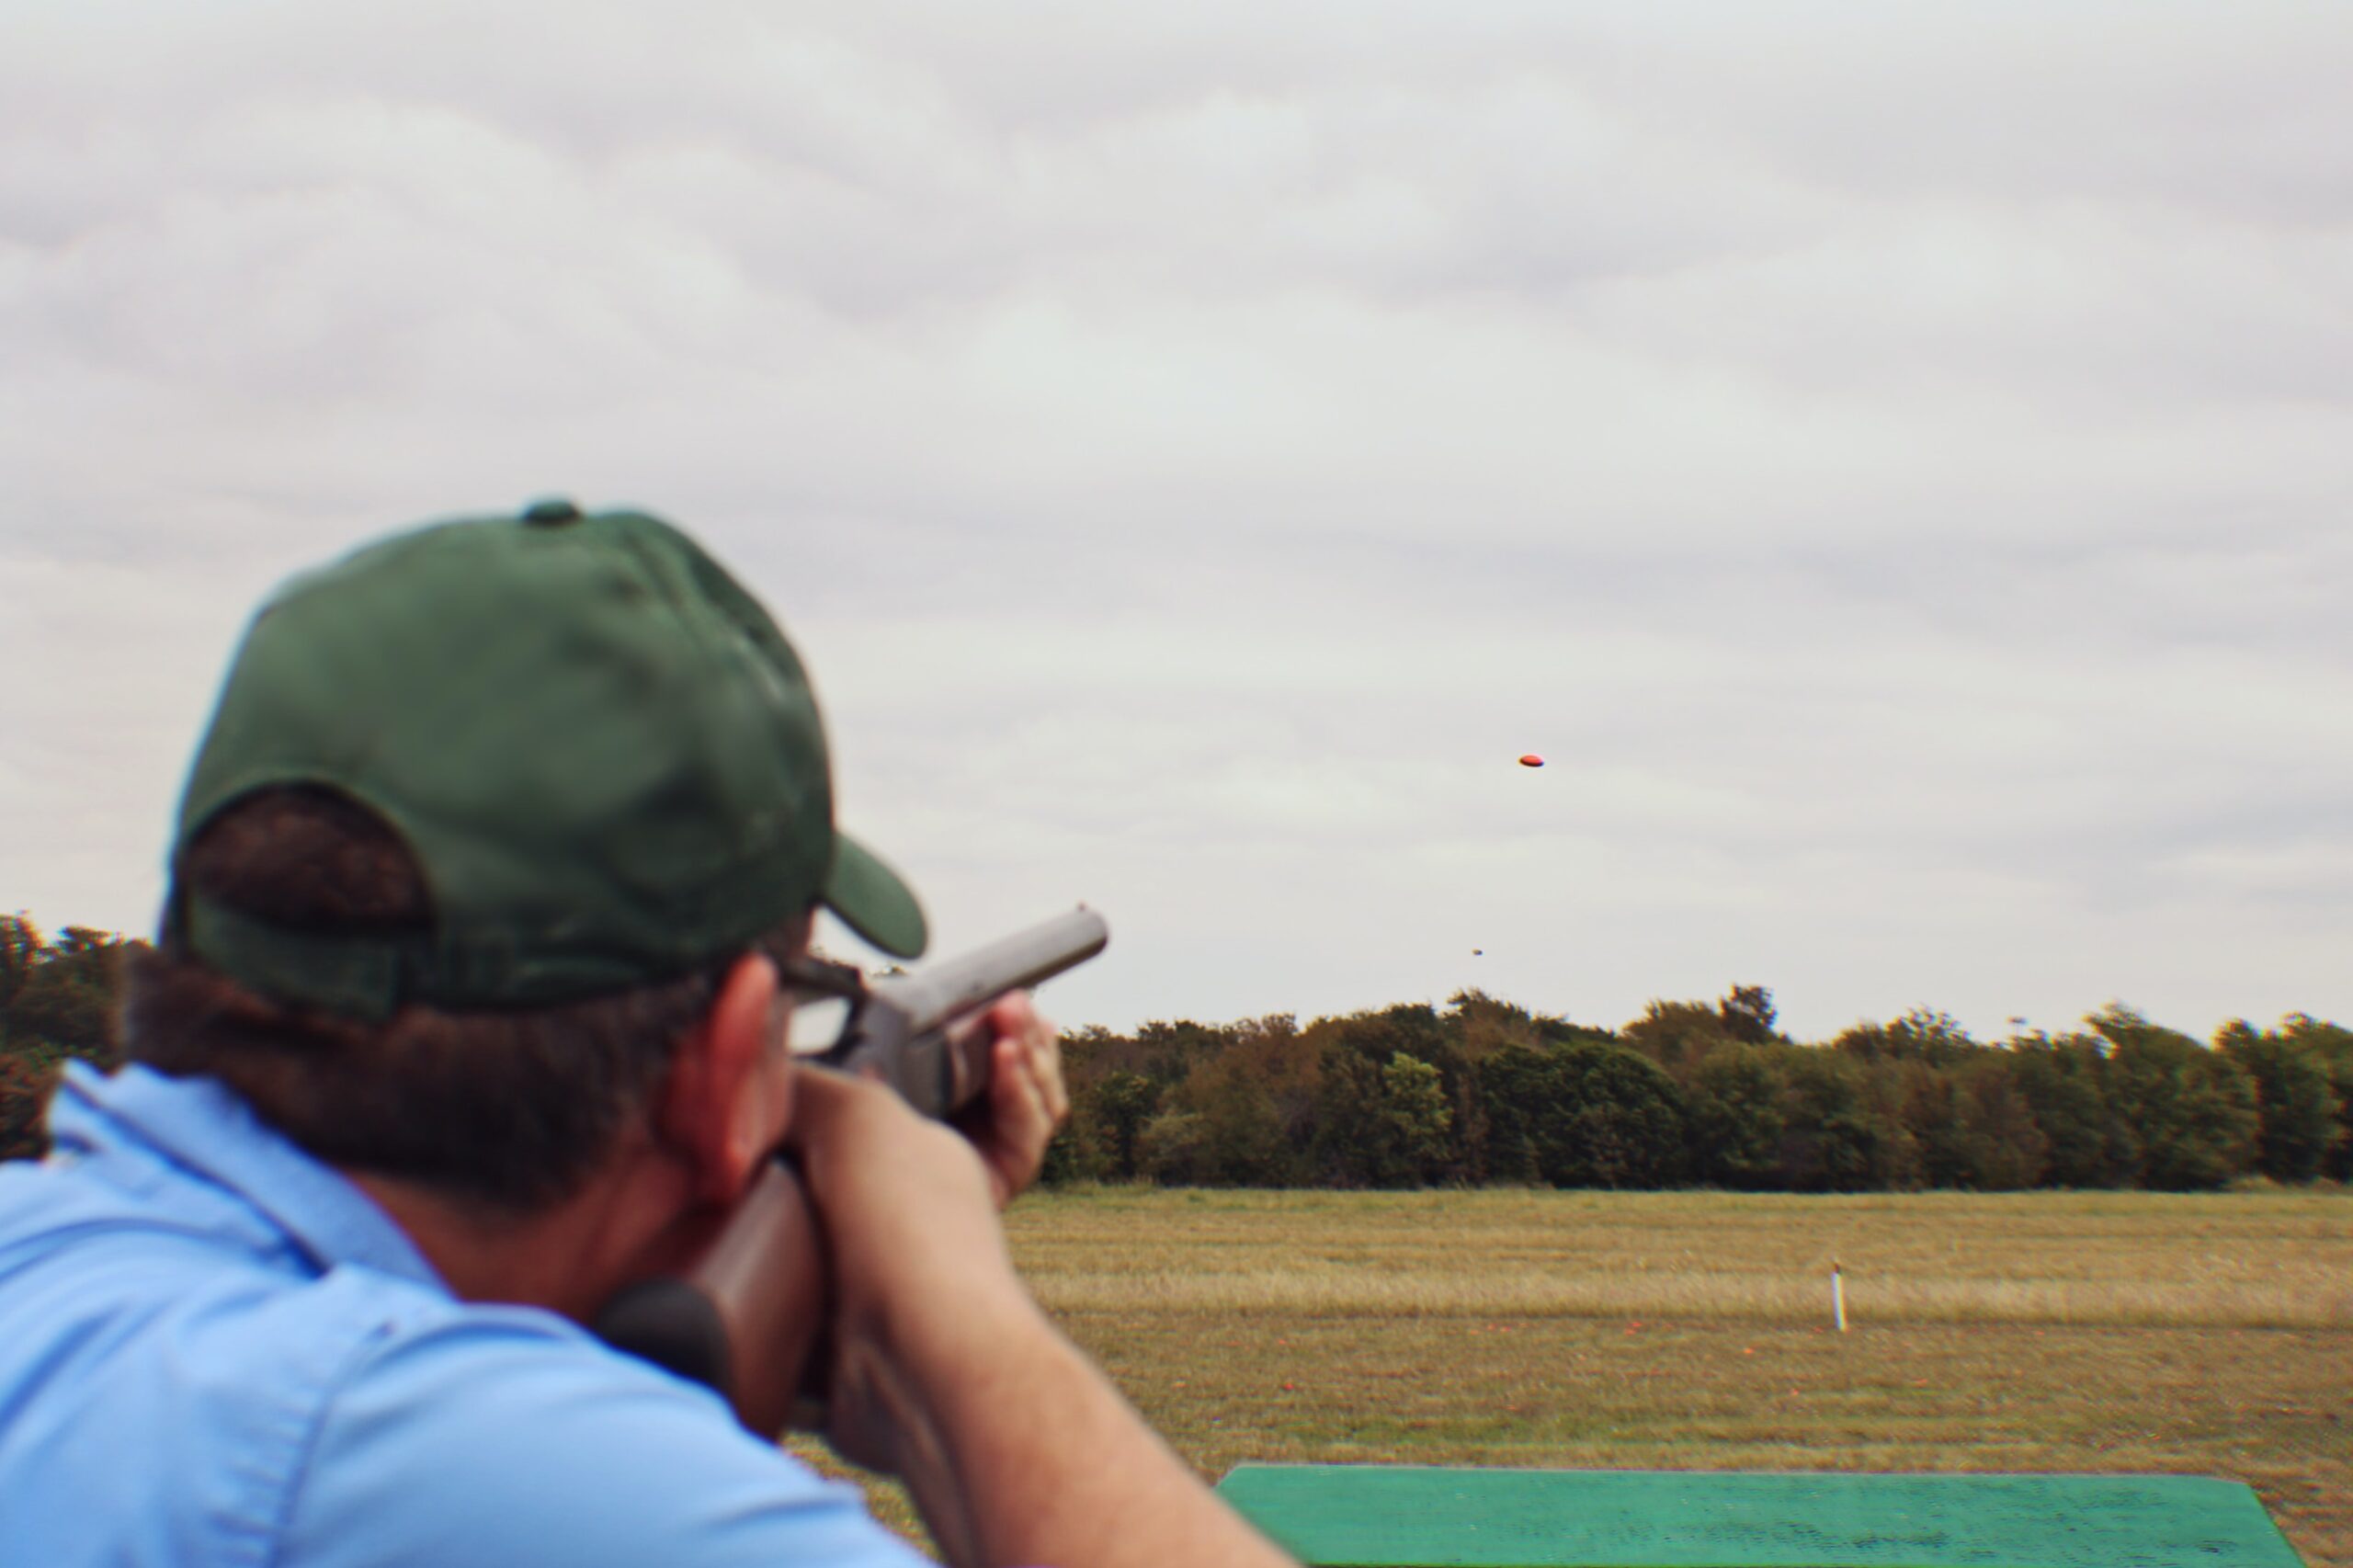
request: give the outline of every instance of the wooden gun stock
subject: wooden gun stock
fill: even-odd
[[[816,1221],[796,1170],[781,1156],[769,1161],[685,1276],[647,1279],[626,1289],[606,1305],[593,1327],[606,1342],[724,1395],[745,1428],[773,1437],[789,1426],[825,1313],[825,1262]]]
[[[600,1311],[593,1327],[606,1342],[724,1395],[745,1427],[768,1437],[782,1434],[806,1394],[811,1360],[827,1315],[826,1258],[822,1232],[798,1171],[781,1155],[770,1161],[733,1209],[713,1220],[711,1235],[684,1276],[652,1278],[626,1288]],[[1084,907],[924,974],[874,984],[849,1038],[813,1064],[880,1077],[925,1114],[945,1119],[985,1093],[993,1040],[976,1016],[1006,994],[1039,983],[1103,950],[1108,931],[1099,915]]]

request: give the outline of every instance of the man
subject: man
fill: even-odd
[[[0,1171],[0,1562],[52,1565],[878,1564],[912,1559],[857,1500],[736,1424],[719,1397],[603,1346],[580,1326],[626,1285],[676,1269],[779,1145],[794,1155],[828,1244],[827,1436],[843,1453],[905,1478],[938,1541],[966,1564],[1273,1563],[1283,1560],[1210,1494],[1030,1302],[1011,1268],[995,1209],[1031,1180],[1065,1104],[1052,1030],[1018,997],[995,1006],[992,1095],[970,1138],[917,1118],[881,1087],[795,1065],[783,1040],[813,915],[821,904],[894,958],[921,952],[926,923],[899,877],[835,827],[827,752],[802,668],[767,613],[688,538],[654,517],[541,503],[518,517],[458,521],[400,535],[285,585],[255,619],[228,677],[181,801],[160,944],[128,974],[123,1072],[71,1072],[52,1109],[53,1157]]]

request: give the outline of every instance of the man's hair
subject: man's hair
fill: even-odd
[[[265,998],[189,955],[168,933],[157,950],[134,956],[127,970],[123,1023],[127,1058],[172,1075],[212,1075],[240,1095],[261,1119],[315,1157],[335,1166],[406,1180],[520,1216],[542,1209],[574,1192],[662,1079],[678,1040],[708,1016],[727,962],[665,983],[549,1007],[450,1012],[412,1004],[378,1024]],[[334,790],[294,786],[256,791],[222,811],[190,843],[175,873],[206,896],[256,919],[322,935],[427,931],[434,917],[429,891],[408,847],[381,817]]]

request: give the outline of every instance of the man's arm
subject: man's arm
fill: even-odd
[[[828,1436],[847,1458],[903,1476],[938,1541],[962,1568],[1053,1563],[1058,1568],[1223,1568],[1290,1562],[1204,1486],[1030,1300],[1013,1267],[992,1200],[991,1172],[963,1137],[918,1117],[882,1087],[810,1071],[800,1075],[790,1138],[829,1240],[835,1292]]]

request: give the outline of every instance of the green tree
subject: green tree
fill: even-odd
[[[1293,1146],[1304,1144],[1315,1184],[1339,1187],[1401,1187],[1463,1177],[1468,1167],[1455,1132],[1455,1106],[1465,1094],[1465,1063],[1449,1021],[1424,1003],[1318,1020],[1301,1033],[1301,1047],[1314,1053],[1314,1104],[1305,1126],[1290,1120]],[[1391,1091],[1399,1080],[1389,1065],[1401,1053],[1431,1071],[1447,1114],[1426,1141],[1419,1131],[1418,1088],[1401,1109]],[[1400,1131],[1407,1124],[1417,1130],[1410,1138]]]
[[[1440,1022],[1455,1045],[1481,1058],[1511,1044],[1529,1045],[1540,1040],[1542,1022],[1524,1007],[1491,996],[1474,987],[1456,991],[1449,998]]]
[[[2331,1084],[2339,1102],[2337,1133],[2323,1163],[2321,1175],[2339,1182],[2353,1182],[2353,1030],[2299,1012],[2282,1019],[2278,1032],[2289,1041],[2316,1054],[2327,1064]]]
[[[1685,1171],[1685,1115],[1680,1090],[1665,1072],[1645,1058],[1615,1047],[1581,1040],[1543,1048],[1512,1046],[1481,1062],[1480,1074],[1494,1124],[1494,1157],[1498,1176],[1561,1187],[1655,1187],[1680,1178]]]
[[[115,1028],[121,958],[130,944],[111,933],[71,926],[46,942],[27,917],[8,916],[0,926],[0,1049],[41,1063],[75,1056],[110,1068],[120,1061]]]
[[[1917,1061],[1938,1066],[1956,1065],[1988,1049],[1976,1041],[1958,1021],[1946,1013],[1917,1007],[1887,1023],[1860,1023],[1844,1031],[1831,1042],[1837,1051],[1868,1061]]]
[[[1545,1124],[1553,1112],[1549,1051],[1525,1041],[1507,1044],[1481,1062],[1476,1072],[1482,1086],[1481,1097],[1489,1123],[1486,1165],[1494,1179],[1538,1184],[1546,1182],[1542,1147]]]
[[[1173,1022],[1150,1021],[1138,1028],[1130,1057],[1132,1066],[1163,1090],[1183,1080],[1199,1063],[1222,1053],[1234,1042],[1231,1031],[1182,1019]]]
[[[46,1150],[45,1112],[63,1062],[76,1057],[110,1069],[120,1061],[116,1031],[120,961],[130,944],[110,933],[68,926],[54,937],[46,937],[28,915],[0,915],[0,1158],[35,1156]]]
[[[1379,1185],[1375,1158],[1381,1088],[1379,1065],[1373,1059],[1346,1045],[1318,1040],[1321,1059],[1319,1084],[1309,1140],[1308,1167],[1312,1185],[1349,1189]],[[1318,1039],[1319,1024],[1307,1030],[1310,1040]]]
[[[2053,1037],[2038,1032],[2012,1041],[2007,1053],[2011,1085],[2025,1103],[2045,1142],[2044,1184],[2063,1187],[2115,1187],[2137,1179],[2139,1147],[2109,1101],[2107,1046],[2097,1036],[2073,1033]]]
[[[1660,1187],[1682,1178],[1686,1173],[1687,1115],[1681,1090],[1663,1069],[1632,1052],[1611,1046],[1577,1042],[1555,1047],[1557,1074],[1574,1110],[1564,1145],[1556,1142],[1548,1153],[1547,1176],[1555,1185],[1640,1188]]]
[[[1705,1003],[1654,1001],[1647,1004],[1642,1017],[1628,1024],[1620,1033],[1625,1044],[1664,1068],[1687,1088],[1694,1083],[1700,1063],[1720,1049],[1742,1042],[1730,1031],[1718,1009]]]
[[[1296,1186],[1302,1175],[1274,1094],[1267,1057],[1240,1046],[1199,1065],[1173,1096],[1173,1106],[1199,1118],[1196,1180],[1205,1186]]]
[[[2109,1078],[2111,1104],[2137,1142],[2139,1185],[2156,1191],[2217,1188],[2253,1167],[2258,1123],[2254,1083],[2237,1063],[2185,1034],[2154,1024],[2121,1004],[2113,1004],[2086,1020],[2110,1044]]]
[[[1734,1039],[1752,1045],[1770,1044],[1779,1038],[1775,1028],[1779,1017],[1770,988],[1753,984],[1735,984],[1719,1003],[1716,1010],[1725,1033]]]
[[[2050,1165],[2050,1143],[2036,1119],[2030,1103],[2013,1079],[2010,1062],[2000,1054],[1988,1052],[1957,1070],[1955,1104],[1961,1129],[1961,1145],[1968,1186],[1975,1190],[1996,1191],[2029,1189],[2041,1183]]]
[[[2217,1032],[2216,1047],[2248,1075],[2255,1089],[2258,1124],[2255,1166],[2271,1179],[2290,1183],[2308,1183],[2322,1172],[2338,1135],[2343,1107],[2325,1056],[2307,1041],[2283,1032],[2258,1032],[2244,1020],[2234,1020]]]
[[[1918,1057],[1883,1058],[1880,1071],[1902,1085],[1898,1113],[1915,1155],[1916,1185],[1935,1189],[1964,1189],[1972,1186],[1974,1168],[1962,1112],[1958,1074]]]
[[[1381,1187],[1419,1187],[1438,1180],[1452,1153],[1449,1137],[1453,1111],[1438,1068],[1402,1051],[1393,1052],[1380,1071],[1378,1108],[1374,1123],[1377,1138],[1371,1159],[1373,1180]]]
[[[22,913],[0,915],[0,1051],[7,1050],[16,1000],[32,976],[36,965],[48,947],[38,927]]]
[[[1455,1175],[1470,1184],[1535,1179],[1518,1165],[1522,1151],[1498,1151],[1495,1114],[1486,1066],[1499,1053],[1510,1049],[1533,1050],[1554,1029],[1575,1028],[1559,1018],[1540,1018],[1518,1006],[1493,998],[1475,989],[1464,989],[1451,995],[1442,1019],[1458,1069],[1448,1075],[1454,1108],[1453,1140],[1459,1153]]]
[[[1880,1134],[1869,1108],[1862,1068],[1836,1052],[1810,1048],[1787,1048],[1777,1055],[1781,1062],[1783,1112],[1775,1164],[1776,1185],[1796,1191],[1858,1191],[1871,1187],[1880,1162]]]
[[[1074,1104],[1071,1119],[1048,1142],[1038,1179],[1042,1186],[1054,1187],[1103,1179],[1105,1169],[1099,1149],[1094,1142],[1093,1128],[1077,1114]]]
[[[1900,1191],[1915,1190],[1928,1185],[1925,1154],[1912,1127],[1914,1076],[1917,1064],[1868,1060],[1863,1064],[1864,1111],[1875,1133],[1874,1158],[1870,1185],[1875,1190]]]
[[[53,1063],[40,1063],[13,1052],[0,1051],[0,1160],[38,1158],[47,1152],[46,1111],[60,1071]]]
[[[1138,1136],[1136,1151],[1138,1172],[1161,1186],[1195,1186],[1202,1183],[1207,1165],[1207,1142],[1201,1117],[1193,1112],[1173,1108],[1157,1113],[1145,1122]]]
[[[1772,1057],[1759,1047],[1729,1041],[1710,1052],[1696,1067],[1690,1100],[1691,1164],[1702,1179],[1732,1188],[1767,1188],[1775,1185],[1780,1171],[1780,1146],[1786,1122],[1781,1108],[1783,1078]]]
[[[1139,1145],[1142,1129],[1158,1109],[1162,1090],[1153,1080],[1134,1072],[1115,1070],[1100,1080],[1084,1098],[1081,1114],[1090,1122],[1098,1149],[1104,1180],[1132,1180],[1145,1174],[1139,1164]]]

